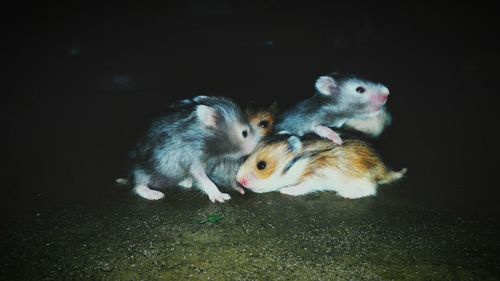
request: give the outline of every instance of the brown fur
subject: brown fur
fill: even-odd
[[[331,167],[350,177],[357,178],[367,177],[377,183],[389,181],[391,177],[390,172],[375,151],[366,143],[362,141],[353,139],[344,140],[344,143],[340,146],[328,140],[321,139],[304,141],[302,153],[318,151],[324,151],[310,158],[310,164],[303,174],[302,178],[306,178],[316,174],[317,171],[327,167]],[[262,160],[267,162],[267,168],[261,172],[255,166],[255,173],[258,178],[267,178],[275,172],[278,163],[285,163],[291,160],[293,156],[288,150],[288,143],[285,141],[265,146],[261,145],[261,149],[257,149],[255,164]]]
[[[340,146],[335,144],[328,140],[318,140],[308,141],[304,143],[304,151],[331,149],[316,156],[311,160],[311,164],[304,173],[303,178],[309,177],[316,173],[317,170],[328,167],[333,167],[337,169],[342,173],[350,177],[357,178],[368,177],[375,182],[379,182],[388,178],[388,170],[374,150],[366,143],[362,141],[353,139],[344,140],[344,143]]]
[[[297,155],[317,152],[319,153],[311,157],[308,166],[301,177],[301,181],[314,175],[319,176],[317,172],[325,168],[331,167],[351,178],[366,178],[376,183],[388,183],[399,178],[404,174],[406,170],[399,172],[394,172],[388,169],[374,150],[365,142],[355,139],[345,139],[342,145],[338,145],[326,139],[313,139],[302,141],[302,150],[296,155],[290,153],[288,141],[286,140],[270,144],[260,143],[254,152],[247,161],[251,161],[252,166],[249,166],[255,176],[260,179],[266,179],[275,173],[277,168],[285,165],[293,159]],[[260,171],[256,166],[259,161],[265,161],[267,164],[266,169]]]
[[[257,108],[259,109],[251,108],[247,108],[246,113],[248,116],[250,122],[254,128],[258,131],[261,136],[268,136],[272,134],[274,129],[274,125],[277,113],[278,113],[277,104],[273,103],[269,108]],[[268,121],[268,126],[265,128],[260,127],[259,124],[263,121]]]
[[[250,156],[256,160],[251,162],[256,164],[260,161],[265,161],[267,165],[265,170],[258,170],[256,166],[252,167],[254,171],[255,176],[260,179],[265,179],[269,177],[274,174],[277,168],[281,163],[289,161],[292,159],[292,155],[288,152],[288,148],[286,143],[278,143],[267,145],[263,145],[262,142],[256,149],[257,153]],[[275,157],[278,155],[280,157]]]
[[[276,102],[274,103],[268,108],[257,108],[251,107],[247,108],[246,113],[252,126],[258,133],[261,137],[265,137],[270,135],[273,133],[275,120],[278,111]],[[264,160],[269,163],[264,171],[260,171],[256,168],[255,168],[257,176],[264,178],[270,177],[275,170],[277,166],[277,162],[270,160]],[[258,156],[267,159],[272,159],[269,155],[274,148],[272,147],[267,147],[262,150]],[[268,126],[265,128],[260,127],[259,124],[263,121],[268,121]]]
[[[273,130],[274,124],[274,117],[271,113],[262,111],[250,116],[250,122],[254,127],[258,127],[259,131],[261,131],[261,135],[263,136],[267,136],[271,135]],[[258,124],[262,121],[268,121],[269,124],[267,128],[261,128]]]

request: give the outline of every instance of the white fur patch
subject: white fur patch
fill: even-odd
[[[374,195],[376,194],[376,184],[364,178],[353,178],[349,177],[335,169],[325,169],[318,173],[324,176],[323,181],[325,182],[319,183],[323,186],[317,190],[327,190],[336,191],[339,196],[346,198],[353,199]]]
[[[316,191],[314,187],[314,183],[307,181],[303,182],[303,183],[293,186],[286,187],[279,190],[280,193],[292,196],[298,196],[307,194]]]
[[[314,176],[307,179],[298,185],[286,187],[279,190],[280,193],[293,196],[298,196],[319,191],[335,191],[341,197],[352,199],[375,195],[376,193],[376,184],[366,179],[350,178],[336,170],[330,169],[325,169],[317,173],[321,176]]]
[[[391,116],[385,109],[380,111],[374,116],[366,118],[354,118],[347,121],[345,125],[359,131],[369,135],[373,137],[378,137],[383,131],[386,127],[390,125],[391,121]]]
[[[178,183],[179,186],[185,188],[192,188],[193,184],[193,178],[189,177],[187,178],[182,181]]]

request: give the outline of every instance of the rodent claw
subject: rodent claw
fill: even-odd
[[[209,196],[210,201],[213,203],[217,202],[224,203],[226,201],[231,199],[230,195],[225,193],[220,193],[214,196]]]

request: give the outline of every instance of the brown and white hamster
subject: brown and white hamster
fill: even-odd
[[[339,196],[352,199],[375,195],[379,184],[389,183],[402,177],[405,173],[406,169],[396,172],[388,169],[373,149],[366,142],[356,139],[345,139],[343,145],[338,145],[328,140],[309,134],[300,138],[294,135],[278,134],[261,142],[240,168],[237,174],[237,181],[243,186],[255,192],[260,193],[275,191],[288,195],[297,196],[319,191],[335,191]]]

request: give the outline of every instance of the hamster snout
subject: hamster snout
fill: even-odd
[[[247,187],[248,183],[248,180],[245,178],[240,178],[242,179],[238,179],[238,183],[240,183],[243,187]]]
[[[372,97],[372,102],[375,108],[382,107],[387,101],[388,97],[385,95],[376,95]]]
[[[388,96],[390,92],[389,89],[381,84],[379,84],[380,90],[382,94],[383,95]]]
[[[238,173],[236,177],[237,182],[240,184],[244,187],[250,189],[252,189],[252,182],[253,184],[256,178],[255,175],[251,174],[246,174]]]
[[[379,90],[371,96],[371,100],[372,104],[375,109],[381,109],[386,103],[388,99],[389,93],[389,92],[388,88],[382,86],[380,90]]]
[[[248,188],[249,182],[250,182],[248,178],[247,177],[243,177],[239,175],[237,175],[237,182],[243,186],[244,187]]]

